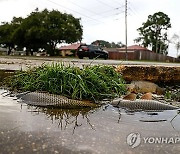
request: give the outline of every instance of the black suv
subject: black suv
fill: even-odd
[[[93,45],[89,45],[83,44],[82,46],[81,44],[77,51],[77,56],[81,59],[84,57],[89,57],[89,59],[97,58],[101,58],[108,59],[108,52],[104,50],[98,46]]]

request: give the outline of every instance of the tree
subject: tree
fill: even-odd
[[[62,13],[56,10],[49,11],[46,9],[40,12],[39,13],[37,8],[35,11],[31,13],[28,17],[24,19],[20,18],[14,18],[12,22],[9,24],[10,23],[3,24],[5,25],[0,26],[0,43],[8,44],[10,47],[10,43],[12,43],[11,47],[12,46],[16,45],[21,48],[26,47],[27,51],[27,55],[30,51],[32,55],[34,51],[38,51],[39,47],[47,50],[50,55],[55,55],[56,48],[57,44],[62,43],[73,43],[79,41],[81,41],[83,32],[82,27],[80,24],[80,19],[75,18],[70,14]]]
[[[148,18],[146,22],[141,25],[143,26],[137,29],[139,33],[140,37],[139,36],[136,40],[135,38],[135,42],[141,43],[144,47],[151,47],[152,49],[152,51],[154,51],[157,53],[167,54],[168,42],[167,36],[167,32],[168,28],[171,28],[170,18],[165,14],[162,12],[158,12],[152,15],[149,15]]]
[[[82,27],[80,24],[80,19],[77,19],[72,16],[72,15],[64,13],[65,14],[63,14],[58,11],[52,10],[54,11],[52,11],[48,13],[43,27],[46,31],[46,40],[47,44],[53,52],[54,51],[57,44],[64,43],[72,43],[83,40],[82,39],[82,34],[83,32]]]
[[[12,39],[12,33],[13,29],[11,24],[9,23],[2,23],[2,25],[0,27],[0,42],[1,46],[8,48],[8,56],[11,52],[11,51],[14,47],[14,43]]]
[[[98,45],[102,47],[111,48],[120,48],[124,46],[125,45],[120,42],[115,43],[115,42],[110,43],[110,42],[102,40],[97,40],[93,42],[90,44]]]
[[[170,42],[171,42],[176,45],[175,46],[175,47],[177,51],[177,58],[179,56],[180,44],[180,36],[176,34],[174,34]]]
[[[36,12],[39,10],[35,10],[37,11],[33,12],[26,18],[24,20],[20,26],[20,27],[17,28],[14,34],[14,39],[16,44],[21,47],[26,47],[26,55],[30,54],[28,53],[30,52],[32,56],[34,51],[38,51],[39,48],[45,48],[46,44],[47,44],[46,39],[46,31],[47,31],[43,26],[44,20],[46,16],[45,11],[46,13],[49,11],[45,10],[42,12]]]
[[[15,43],[13,37],[14,33],[18,27],[22,22],[23,19],[22,18],[18,18],[14,17],[12,21],[10,23],[6,22],[2,22],[0,26],[0,42],[1,46],[8,48],[8,55],[10,54],[12,49],[15,47]]]

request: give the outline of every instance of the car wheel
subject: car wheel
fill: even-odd
[[[108,59],[108,55],[105,55],[104,58],[105,60]]]

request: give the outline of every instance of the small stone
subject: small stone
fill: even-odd
[[[159,95],[163,94],[164,93],[164,89],[160,87],[154,83],[147,81],[132,81],[130,85],[129,83],[127,86],[127,90],[130,92],[139,93],[149,93],[147,92],[155,93]]]
[[[23,150],[24,148],[25,147],[20,147],[20,150]]]
[[[150,92],[145,94],[139,99],[153,100],[152,99],[152,93]]]
[[[132,101],[136,99],[136,94],[132,93],[129,94],[123,97],[123,99],[127,100],[131,100]]]

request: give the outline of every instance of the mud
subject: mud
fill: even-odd
[[[146,81],[150,81],[156,83],[169,83],[173,84],[179,83],[180,85],[180,67],[178,64],[175,68],[175,66],[150,66],[146,65],[142,66],[131,66],[119,65],[116,70],[120,73],[122,74],[123,78],[127,81],[141,81],[145,80]]]

